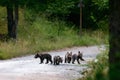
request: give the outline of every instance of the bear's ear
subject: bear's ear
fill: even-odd
[[[69,54],[69,52],[66,53]]]
[[[36,55],[40,56],[42,55],[38,53]]]
[[[78,51],[78,53],[82,54],[83,52]]]

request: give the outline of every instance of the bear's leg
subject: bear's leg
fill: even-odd
[[[67,61],[69,64],[71,62],[71,58],[68,58]]]
[[[47,64],[49,60],[47,58],[46,64]]]
[[[79,59],[77,59],[78,64],[80,64]]]
[[[56,63],[56,65],[59,65],[59,62],[57,58]]]
[[[44,63],[43,62],[43,59],[40,59],[40,64]]]
[[[65,64],[67,60],[66,59],[65,57]]]
[[[72,64],[74,64],[75,60],[74,58],[72,61]]]
[[[81,57],[79,58],[83,61],[86,61]]]
[[[55,66],[55,62],[54,60],[54,64]]]

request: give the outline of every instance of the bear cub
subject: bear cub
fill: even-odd
[[[54,56],[53,63],[54,61],[54,65],[58,65],[63,62],[63,61],[62,57],[58,56]]]
[[[78,54],[73,54],[72,57],[72,61],[73,65],[76,59],[79,65],[80,64],[79,59],[83,61],[84,61],[83,56],[83,54],[79,51],[78,50]]]
[[[50,61],[52,65],[52,56],[49,54],[48,53],[40,54],[36,53],[38,54],[35,54],[34,58],[40,58],[40,64],[43,63],[44,59],[46,59],[46,63],[47,65]]]
[[[67,52],[65,56],[65,63],[70,63],[72,58],[72,52]]]

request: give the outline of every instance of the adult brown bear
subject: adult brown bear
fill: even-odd
[[[78,53],[79,54],[73,54],[72,57],[72,61],[73,65],[76,59],[79,65],[80,64],[79,59],[83,61],[84,61],[83,56],[83,52],[82,54],[79,50]]]
[[[63,62],[63,61],[62,57],[58,56],[54,56],[54,61],[53,59],[54,65],[58,65]]]
[[[40,64],[43,63],[44,59],[46,59],[46,64],[49,62],[51,62],[52,65],[52,56],[49,54],[48,53],[40,54],[36,53],[38,54],[35,54],[34,58],[40,58]]]

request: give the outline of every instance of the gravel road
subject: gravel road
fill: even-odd
[[[34,56],[34,55],[27,56],[23,57],[15,58],[8,60],[0,60],[0,80],[74,80],[83,76],[81,73],[86,69],[88,68],[87,65],[88,65],[88,61],[94,60],[96,57],[96,55],[100,53],[102,49],[103,50],[106,48],[103,46],[90,46],[88,47],[79,47],[67,48],[62,50],[58,50],[49,52],[52,56],[59,55],[64,58],[64,54],[65,55],[67,51],[72,51],[73,53],[77,53],[79,51],[83,52],[83,57],[85,60],[86,61],[81,61],[81,64],[78,64],[76,61],[75,64],[69,63],[71,64],[65,63],[63,61],[63,63],[59,65],[55,65],[48,63],[50,64],[39,64],[39,59],[35,59]]]

